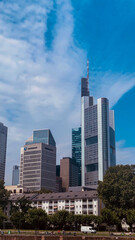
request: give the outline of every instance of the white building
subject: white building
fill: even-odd
[[[71,213],[78,214],[86,214],[99,215],[99,202],[96,191],[86,191],[82,192],[72,192],[56,193],[40,194],[35,197],[32,201],[32,206],[37,208],[41,208],[46,211],[47,214],[51,215],[55,213],[56,211],[61,210],[66,210]]]

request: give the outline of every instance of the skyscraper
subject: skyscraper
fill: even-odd
[[[2,124],[4,123],[0,123],[0,179],[4,181],[5,175],[5,171],[6,155],[7,139],[7,127]]]
[[[25,145],[21,149],[21,157],[20,178],[20,184],[28,189],[32,191],[44,189],[49,189],[47,190],[55,191],[56,189],[56,144],[54,139],[49,129],[45,129],[47,130],[39,130],[33,131],[33,135],[26,141]]]
[[[20,167],[16,165],[13,166],[12,179],[12,183],[13,187],[14,185],[18,185],[19,183],[19,169]]]
[[[73,128],[72,131],[72,158],[75,163],[78,164],[79,170],[79,174],[78,176],[79,180],[78,178],[79,182],[78,181],[80,187],[81,185],[81,127],[77,128]]]
[[[93,98],[89,93],[89,71],[87,77],[88,78],[81,78],[81,97],[82,119],[82,148],[82,154],[81,158],[82,168],[82,186],[90,186],[97,185],[99,180],[103,181],[103,177],[108,167],[116,164],[115,143],[115,138],[114,115],[114,111],[109,109],[109,102],[107,98],[101,98],[97,100],[97,104],[94,104]]]

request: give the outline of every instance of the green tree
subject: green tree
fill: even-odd
[[[75,229],[80,231],[81,227],[81,224],[83,224],[83,215],[75,215],[74,218],[74,222],[76,227],[77,228]]]
[[[11,215],[10,219],[13,224],[15,227],[20,229],[21,228],[26,228],[28,227],[25,222],[25,216],[30,208],[31,208],[31,201],[27,198],[24,196],[22,198],[18,198],[18,199],[13,205],[12,203],[11,210]]]
[[[45,229],[47,224],[47,214],[44,210],[40,209],[34,208],[33,209],[29,209],[27,214],[25,215],[25,219],[26,223],[28,223],[30,227],[30,228],[35,229]]]
[[[17,212],[13,212],[11,215],[10,220],[16,229],[26,228],[25,227],[25,216],[22,212],[16,211]]]
[[[0,207],[1,209],[2,207],[3,211],[6,206],[7,205],[10,194],[9,191],[6,190],[4,186],[4,181],[2,180],[0,180]]]
[[[21,198],[17,198],[19,199],[15,202],[16,203],[12,205],[12,212],[17,212],[18,211],[24,213],[22,214],[26,214],[31,207],[31,201],[27,198],[24,196]]]
[[[56,228],[62,230],[63,228],[64,230],[67,224],[67,221],[69,214],[66,210],[62,210],[58,211],[53,215],[51,219],[52,223]]]
[[[105,208],[101,210],[101,216],[102,222],[107,224],[108,226],[113,225],[117,225],[119,223],[119,219],[116,213],[114,213],[116,212],[109,209],[108,209]]]
[[[128,225],[129,223],[129,225],[132,230],[132,224],[135,224],[135,209],[129,209],[131,210],[127,210],[126,215],[126,221]]]
[[[110,167],[107,171],[104,177],[103,182],[99,182],[98,191],[98,195],[101,200],[102,198],[103,203],[104,203],[106,208],[114,210],[118,209],[122,209],[123,210],[135,208],[135,175],[133,166],[125,165],[126,166],[120,165],[114,167]]]
[[[7,216],[6,216],[1,208],[0,209],[0,228],[4,227],[3,226],[3,223],[6,219],[7,221]]]
[[[69,230],[75,230],[76,227],[75,222],[75,215],[73,213],[69,213],[66,219],[66,225],[68,226]]]

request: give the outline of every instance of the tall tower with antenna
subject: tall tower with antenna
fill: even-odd
[[[81,172],[82,186],[90,186],[96,189],[99,179],[101,182],[106,171],[109,166],[113,166],[116,164],[115,149],[115,139],[114,116],[114,111],[109,109],[109,102],[107,98],[101,98],[97,100],[97,104],[94,104],[93,98],[90,94],[89,87],[89,60],[87,60],[87,77],[81,79],[81,168]]]

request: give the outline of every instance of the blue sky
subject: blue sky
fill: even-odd
[[[20,163],[20,148],[24,143],[27,138],[31,136],[34,129],[50,128],[53,134],[57,144],[57,163],[61,157],[67,156],[71,156],[71,129],[80,125],[80,80],[82,76],[86,76],[86,62],[88,56],[90,63],[90,92],[96,99],[100,97],[108,97],[110,101],[110,107],[115,109],[117,152],[117,163],[135,163],[135,129],[134,125],[135,119],[135,66],[134,62],[135,50],[135,20],[134,16],[135,8],[135,0],[118,0],[46,0],[23,0],[19,1],[13,0],[1,0],[0,3],[0,109],[0,121],[8,126],[8,143],[7,152],[6,183],[11,184],[11,179],[12,165]]]

